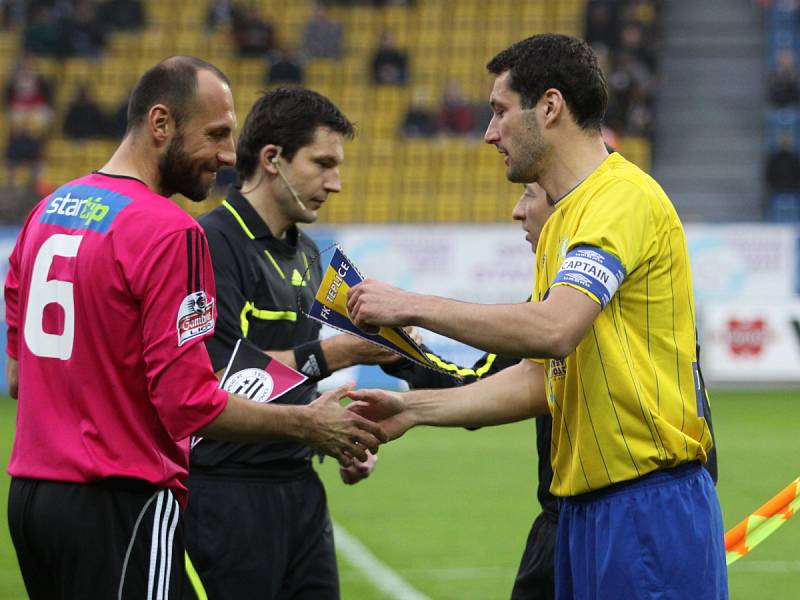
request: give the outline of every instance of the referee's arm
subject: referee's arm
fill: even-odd
[[[442,370],[435,370],[425,367],[405,358],[380,367],[389,375],[405,380],[412,389],[437,389],[464,386],[494,374],[506,368],[518,363],[520,359],[487,353],[482,356],[470,367],[464,367],[449,361],[432,352],[425,344],[420,347],[427,357]]]

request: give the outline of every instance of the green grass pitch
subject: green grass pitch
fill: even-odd
[[[535,496],[536,473],[533,423],[529,422],[471,432],[458,429],[438,430],[424,427],[381,449],[378,468],[371,478],[351,488],[340,483],[335,462],[327,459],[320,469],[326,484],[333,518],[383,563],[421,593],[433,599],[507,599],[530,524],[537,511]],[[800,421],[800,392],[718,392],[711,394],[720,456],[720,496],[727,530],[800,474],[800,436],[796,430]],[[731,599],[736,600],[794,598],[800,585],[800,517],[795,518],[729,569]],[[13,600],[26,598],[4,518],[0,527],[0,598]],[[344,552],[339,555],[344,600],[376,600],[386,598]],[[5,464],[13,436],[15,403],[0,397],[0,452]],[[0,500],[5,512],[7,485],[5,478],[0,484]]]

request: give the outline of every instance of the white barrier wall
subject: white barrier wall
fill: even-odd
[[[753,382],[777,384],[800,381],[800,301],[791,302],[731,303],[726,304],[714,303],[703,306],[703,346],[701,355],[704,374],[709,382]]]
[[[778,381],[800,383],[800,314],[798,290],[798,228],[768,224],[692,225],[686,227],[693,272],[704,372],[709,383]],[[511,223],[482,225],[466,224],[444,225],[345,226],[337,228],[309,227],[309,231],[323,248],[336,240],[365,276],[379,278],[409,290],[482,303],[522,302],[532,290],[534,264],[531,250],[519,225]],[[430,333],[425,340],[436,351],[461,365],[470,365],[481,353]],[[362,385],[396,386],[396,381],[374,368],[355,368],[339,375],[335,381],[350,378]],[[6,262],[19,228],[0,228],[0,274],[5,280]],[[0,384],[4,381],[5,365],[0,364]],[[5,327],[0,330],[0,342],[4,342]],[[5,359],[4,347],[0,353],[0,363]]]
[[[797,246],[798,232],[796,227],[763,224],[708,225],[689,224],[685,227],[692,266],[696,303],[701,304],[724,302],[753,301],[758,302],[770,299],[790,300],[797,295]]]
[[[780,381],[800,384],[800,361],[791,324],[798,298],[798,231],[796,227],[766,224],[706,225],[686,225],[687,241],[691,258],[704,373],[709,383]],[[408,290],[485,303],[519,302],[531,294],[534,265],[530,248],[517,224],[491,225],[413,226],[347,226],[328,231],[325,237],[337,240],[364,276],[382,279]],[[425,340],[436,351],[460,364],[471,364],[480,353],[435,335],[426,333]],[[366,369],[357,368],[341,375],[336,381],[368,377],[370,385],[392,385],[391,379],[379,377],[374,382]],[[764,337],[760,351],[746,356],[734,340],[747,336]],[[763,313],[763,331],[759,330],[758,313]],[[777,302],[783,308],[771,310]]]
[[[800,314],[800,298],[798,294],[798,229],[791,226],[760,224],[734,225],[688,225],[686,229],[691,259],[701,345],[702,368],[708,383],[800,383],[800,351],[797,325]]]

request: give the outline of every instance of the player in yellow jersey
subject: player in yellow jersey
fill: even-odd
[[[417,424],[449,426],[498,424],[552,412],[553,493],[562,497],[556,560],[556,590],[558,599],[728,598],[721,510],[710,476],[702,467],[712,447],[697,364],[691,273],[683,227],[669,199],[654,180],[616,153],[606,151],[599,130],[607,102],[606,84],[594,54],[583,40],[548,33],[526,39],[499,53],[487,66],[496,77],[490,100],[494,115],[484,138],[505,157],[508,180],[539,183],[555,204],[555,212],[545,225],[536,252],[536,283],[531,303],[512,305],[479,305],[405,292],[370,279],[349,291],[348,310],[357,326],[417,325],[493,353],[531,358],[479,382],[456,389],[392,393],[376,390],[354,392],[355,409],[380,422],[394,438]]]

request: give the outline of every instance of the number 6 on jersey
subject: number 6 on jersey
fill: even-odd
[[[38,356],[69,360],[73,349],[75,316],[74,309],[73,282],[47,278],[54,260],[58,256],[70,258],[76,257],[83,235],[54,234],[44,242],[37,253],[32,272],[28,300],[25,314],[24,337],[31,352]],[[59,305],[64,310],[64,326],[61,334],[45,333],[43,325],[45,307],[52,303]]]

